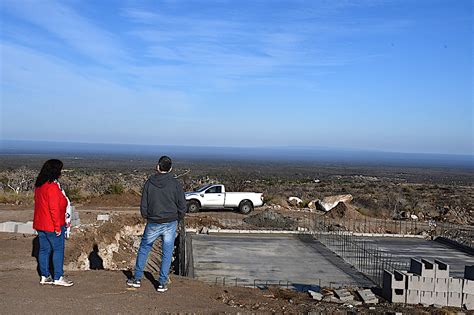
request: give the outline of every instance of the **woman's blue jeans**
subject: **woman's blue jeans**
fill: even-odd
[[[160,284],[164,285],[167,283],[169,270],[171,265],[172,256],[176,235],[177,221],[174,221],[166,223],[147,223],[144,232],[138,252],[135,268],[135,279],[140,280],[143,276],[144,269],[148,258],[149,253],[152,248],[154,242],[158,237],[162,236],[162,255],[160,271],[158,280]]]
[[[52,253],[53,270],[54,274],[53,279],[58,280],[63,274],[64,253],[65,243],[65,225],[61,229],[61,236],[56,236],[55,232],[51,232],[43,231],[38,230],[39,246],[39,252],[38,261],[40,269],[41,276],[49,277],[51,275],[49,265],[51,254]]]

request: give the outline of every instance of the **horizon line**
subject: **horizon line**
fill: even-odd
[[[51,140],[34,140],[0,139],[0,143],[5,142],[25,142],[42,143],[65,144],[97,145],[119,145],[128,146],[165,147],[173,147],[211,148],[240,149],[311,149],[332,150],[339,151],[362,152],[382,153],[424,155],[438,155],[470,157],[474,158],[474,153],[451,153],[429,152],[411,152],[395,151],[375,149],[364,149],[358,148],[338,147],[316,146],[303,146],[299,145],[295,146],[287,145],[273,145],[267,146],[263,145],[255,146],[236,146],[214,145],[196,145],[156,144],[126,143],[104,142],[57,141]],[[0,146],[0,153],[2,150],[4,146]]]

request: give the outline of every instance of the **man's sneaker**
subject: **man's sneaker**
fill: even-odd
[[[159,284],[157,290],[159,292],[166,292],[168,289],[166,285]]]
[[[141,286],[141,280],[137,280],[133,278],[127,280],[127,285],[131,287],[138,288],[142,287]]]
[[[74,283],[70,280],[63,276],[61,276],[58,280],[54,280],[54,285],[61,286],[69,287],[73,285]]]
[[[53,284],[53,280],[51,276],[45,277],[46,276],[41,276],[40,284],[42,285],[46,285]]]

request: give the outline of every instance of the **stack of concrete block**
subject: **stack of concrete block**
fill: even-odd
[[[33,228],[33,223],[34,222],[30,221],[23,223],[24,222],[20,222],[6,221],[8,222],[4,222],[0,223],[0,232],[20,233],[27,234],[36,234],[36,232]]]
[[[423,259],[419,260],[415,259],[411,259],[409,272],[390,272],[384,269],[383,286],[382,291],[385,298],[392,303],[418,304],[429,305],[461,307],[464,305],[468,310],[474,309],[474,266],[466,266],[465,273],[465,279],[453,278],[449,276],[449,265],[437,260],[433,262]]]
[[[463,303],[464,307],[468,310],[474,310],[474,265],[465,267],[464,280],[462,295],[463,295]]]

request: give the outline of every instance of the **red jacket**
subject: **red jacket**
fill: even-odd
[[[35,189],[34,202],[35,203],[34,214],[33,229],[50,232],[60,231],[61,226],[65,226],[65,217],[67,204],[67,200],[60,189],[57,183],[53,182],[47,182]]]

